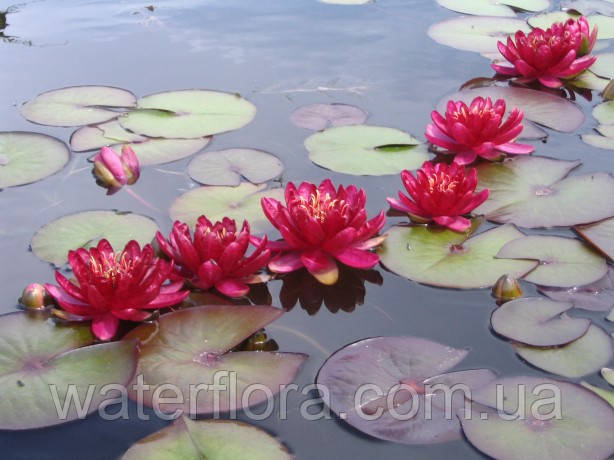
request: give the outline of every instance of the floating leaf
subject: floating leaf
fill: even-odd
[[[549,27],[556,22],[564,22],[571,18],[575,19],[579,18],[579,14],[573,14],[560,11],[555,12],[545,13],[530,17],[528,20],[529,25],[534,28],[538,27],[544,29]],[[600,15],[591,15],[587,17],[591,29],[597,26],[598,30],[598,34],[597,38],[601,40],[614,38],[614,18]]]
[[[575,384],[543,378],[522,376],[498,379],[472,393],[471,399],[477,403],[492,409],[476,407],[470,418],[460,417],[464,434],[472,445],[490,457],[502,460],[541,459],[555,459],[576,460],[608,458],[614,450],[614,412],[608,404],[596,395]],[[505,394],[504,404],[498,403],[497,395]],[[553,404],[554,387],[560,395]],[[556,405],[560,410],[562,418],[556,418]],[[519,407],[524,415],[513,416]]]
[[[206,152],[193,158],[188,167],[188,172],[192,179],[200,183],[209,185],[239,186],[242,177],[255,184],[264,183],[279,176],[283,171],[283,163],[276,157],[270,153],[254,149],[227,149],[222,151]]]
[[[597,61],[590,67],[590,71],[601,77],[609,79],[614,79],[614,53],[603,53],[597,55]],[[611,7],[614,9],[614,2]]]
[[[333,127],[362,124],[366,121],[368,114],[360,108],[352,105],[336,103],[330,104],[311,104],[300,107],[292,113],[290,119],[296,126],[316,131],[320,131],[329,127]]]
[[[428,226],[395,226],[388,231],[388,236],[383,245],[378,251],[382,264],[395,273],[421,283],[442,287],[472,289],[492,286],[501,275],[508,274],[519,278],[537,266],[537,261],[496,259],[495,256],[505,244],[524,235],[510,224],[486,231],[470,239],[472,230],[461,234],[448,229],[435,228]]]
[[[34,236],[31,245],[32,250],[37,257],[56,266],[60,266],[67,262],[68,251],[77,249],[81,247],[88,248],[95,246],[103,238],[108,240],[115,249],[121,250],[127,242],[133,239],[143,245],[151,242],[158,228],[155,222],[150,218],[137,214],[103,210],[89,211],[64,216],[40,228]]]
[[[532,259],[541,262],[538,266],[524,277],[525,280],[542,286],[565,287],[570,287],[587,284],[600,280],[608,272],[606,260],[599,254],[587,245],[579,240],[556,236],[530,235],[512,241],[503,246],[497,255],[498,258],[513,259]]]
[[[493,101],[497,99],[505,99],[508,112],[517,107],[522,110],[526,119],[558,131],[567,132],[575,132],[583,123],[585,118],[582,110],[575,104],[563,98],[544,92],[524,88],[492,86],[459,91],[444,97],[438,104],[437,110],[444,113],[446,105],[449,100],[460,100],[468,104],[476,97],[490,97]]]
[[[561,8],[564,10],[571,10],[585,16],[593,14],[602,14],[608,16],[614,16],[614,3],[609,0],[566,0],[561,3]]]
[[[597,371],[609,363],[614,356],[611,337],[602,329],[592,324],[586,333],[578,339],[564,346],[551,348],[533,347],[517,343],[513,345],[516,352],[519,356],[532,365],[548,372],[570,378],[579,378]]]
[[[249,183],[242,183],[236,187],[212,186],[200,187],[185,193],[175,200],[170,209],[170,215],[173,220],[179,220],[193,227],[200,215],[205,215],[212,221],[221,221],[225,216],[240,222],[247,219],[253,233],[263,232],[272,227],[269,222],[263,214],[260,202],[263,197],[269,197],[279,200],[283,200],[284,190],[280,188],[267,189],[265,185],[256,185]]]
[[[117,117],[120,113],[109,108],[127,108],[134,107],[136,103],[136,97],[129,91],[118,88],[103,86],[75,86],[49,91],[41,94],[21,107],[21,114],[28,120],[38,124],[67,127],[99,123]]]
[[[587,144],[597,148],[609,150],[614,150],[614,137],[607,137],[602,135],[592,134],[582,134],[581,139]]]
[[[603,399],[607,401],[614,408],[614,391],[601,388],[590,384],[586,382],[581,382],[581,385],[595,393]]]
[[[498,53],[497,41],[505,41],[508,36],[513,35],[516,31],[521,30],[528,33],[531,29],[524,20],[513,18],[470,16],[462,16],[447,20],[431,25],[428,30],[429,37],[441,44],[458,49],[483,53]]]
[[[533,140],[540,139],[544,139],[548,137],[547,133],[544,129],[529,121],[525,120],[523,123],[524,127],[520,135],[519,134],[519,139]]]
[[[0,316],[0,334],[2,338],[0,345],[0,390],[2,394],[0,401],[0,429],[9,430],[31,429],[60,424],[80,418],[96,410],[107,395],[100,389],[107,384],[125,385],[133,376],[136,366],[136,350],[134,342],[116,342],[93,345],[94,339],[89,329],[89,325],[61,326],[45,319],[43,315],[35,315],[20,312]],[[84,405],[81,415],[77,409],[73,397]],[[67,410],[65,416],[60,412],[63,408]]]
[[[101,124],[93,126],[84,126],[78,129],[71,135],[70,142],[71,149],[75,152],[80,152],[98,149],[102,147],[120,143],[144,142],[149,138],[125,131],[119,124],[117,120],[112,120]]]
[[[178,410],[194,415],[214,412],[218,401],[220,411],[227,411],[255,405],[267,400],[267,392],[262,390],[252,392],[246,400],[244,393],[249,386],[256,383],[266,387],[272,395],[280,391],[280,385],[291,383],[307,355],[294,353],[256,352],[234,352],[230,350],[258,330],[281,316],[284,311],[267,306],[211,305],[185,309],[162,315],[157,326],[145,323],[128,333],[124,340],[140,339],[137,375],[142,375],[144,384],[151,387],[143,393],[143,401],[147,406],[158,405],[165,397],[162,391],[163,385],[173,384],[183,396],[181,401],[161,403],[161,411],[171,413]],[[236,390],[234,394],[229,385],[219,392],[207,390],[206,385],[213,384],[217,373],[225,382],[236,378]],[[130,385],[130,397],[136,397]],[[193,388],[203,388],[197,393],[193,393]]]
[[[573,228],[587,241],[612,260],[614,260],[614,218],[611,218],[598,222]]]
[[[226,420],[205,420],[195,421],[183,415],[171,425],[160,430],[140,440],[125,453],[121,460],[187,460],[191,459],[266,460],[290,460],[292,457],[284,446],[273,437],[264,431],[242,422]]]
[[[433,402],[431,398],[425,399],[425,393],[430,393],[425,384],[443,383],[451,388],[454,384],[483,385],[495,377],[492,372],[485,370],[468,371],[441,375],[432,380],[428,377],[447,371],[465,358],[469,351],[450,347],[429,340],[413,337],[377,337],[359,341],[345,347],[331,355],[318,372],[317,383],[325,387],[330,394],[330,408],[350,425],[363,432],[381,439],[408,444],[433,444],[458,439],[460,435],[458,420],[454,417],[446,418],[444,409],[432,403],[431,418],[425,416],[425,401]],[[416,410],[414,417],[395,417],[392,409],[403,415]],[[368,383],[373,388],[363,393],[356,393]],[[481,376],[476,383],[474,372]],[[398,388],[398,384],[404,384],[405,388]],[[413,404],[419,404],[419,408],[415,410]],[[413,389],[415,393],[410,393],[408,387]],[[380,416],[374,419],[378,412]]]
[[[197,90],[179,90],[159,93],[143,97],[137,101],[137,109],[125,114],[118,119],[122,127],[132,132],[151,137],[178,138],[198,138],[233,130],[241,128],[253,120],[257,108],[250,102],[244,99],[240,95],[215,91]]]
[[[427,148],[415,138],[405,132],[391,128],[363,125],[353,125],[333,128],[312,135],[305,140],[305,146],[309,152],[309,157],[316,165],[338,172],[357,175],[371,175],[375,176],[400,173],[404,169],[411,170],[419,168],[428,158]],[[403,145],[404,148],[391,151],[382,150],[381,146]]]
[[[596,311],[608,311],[614,307],[614,268],[610,267],[607,274],[601,279],[593,283],[582,286],[577,286],[569,288],[561,288],[540,286],[539,291],[554,300],[565,302],[571,302],[575,308]]]
[[[45,178],[60,171],[70,159],[70,152],[64,143],[53,137],[42,134],[29,132],[0,132],[0,188],[4,188],[32,183]]]
[[[473,212],[483,214],[490,220],[502,223],[512,222],[520,226],[532,228],[542,227],[565,226],[597,221],[614,215],[614,200],[600,200],[596,197],[614,195],[614,178],[608,173],[596,173],[567,177],[570,171],[580,165],[580,161],[570,161],[558,160],[542,157],[511,157],[500,163],[484,163],[477,166],[479,182],[478,189],[490,189],[489,198]]]
[[[614,370],[609,368],[602,368],[601,370],[601,374],[604,379],[611,385],[614,386]]]
[[[614,101],[610,101],[599,104],[595,107],[592,114],[597,121],[604,125],[609,125],[614,124]]]
[[[516,16],[514,9],[529,11],[541,11],[549,7],[550,3],[549,0],[437,0],[437,3],[446,8],[456,12],[474,15],[512,17]]]
[[[599,91],[603,91],[607,86],[610,80],[605,78],[601,78],[593,73],[591,66],[591,70],[587,70],[583,72],[579,75],[575,77],[571,80],[567,80],[566,84],[574,87]]]
[[[591,323],[589,319],[574,318],[563,314],[573,308],[573,304],[569,303],[556,302],[541,298],[520,298],[503,304],[494,311],[491,317],[491,326],[495,332],[511,340],[534,346],[549,346],[562,345],[574,341],[586,333]]]

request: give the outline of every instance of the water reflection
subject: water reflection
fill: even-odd
[[[28,46],[32,46],[32,41],[20,39],[19,37],[7,35],[5,34],[5,30],[9,24],[7,21],[7,15],[16,11],[15,7],[11,7],[4,11],[0,11],[0,39],[5,43],[19,44]]]
[[[315,315],[320,309],[323,303],[331,313],[336,313],[340,310],[347,312],[355,311],[356,306],[364,303],[366,291],[365,282],[378,285],[383,285],[383,276],[376,270],[358,270],[340,265],[339,281],[335,285],[327,286],[320,283],[304,269],[285,275],[282,279],[283,283],[280,293],[280,300],[284,309],[291,310],[298,304],[310,315]]]

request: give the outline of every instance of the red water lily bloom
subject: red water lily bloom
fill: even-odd
[[[489,197],[489,190],[485,189],[475,194],[477,182],[477,170],[473,167],[467,172],[464,167],[455,163],[448,165],[444,163],[433,164],[427,161],[417,173],[415,178],[407,169],[401,173],[403,183],[410,197],[398,192],[399,200],[392,198],[387,198],[388,203],[395,209],[408,213],[412,219],[421,222],[434,221],[438,224],[449,228],[455,231],[465,231],[471,224],[470,220],[462,217],[483,203]]]
[[[522,121],[524,113],[515,107],[504,122],[506,107],[505,100],[499,99],[493,104],[490,98],[476,97],[471,103],[469,107],[462,101],[448,101],[445,117],[434,111],[430,114],[434,123],[427,125],[425,135],[431,143],[444,149],[449,153],[455,154],[454,162],[463,165],[472,163],[478,156],[490,160],[498,159],[506,153],[515,154],[528,154],[534,151],[534,146],[514,142],[523,129]]]
[[[192,239],[188,224],[176,221],[167,241],[159,231],[156,236],[159,245],[163,252],[175,262],[178,274],[200,289],[207,290],[214,287],[223,294],[232,297],[242,297],[249,292],[249,284],[262,282],[263,278],[256,273],[266,265],[271,257],[271,251],[265,248],[268,242],[266,236],[257,244],[255,249],[250,255],[246,256],[250,241],[250,230],[248,222],[244,222],[241,231],[237,232],[235,221],[225,217],[221,222],[212,223],[204,216],[199,216]]]
[[[590,32],[590,27],[585,17],[581,17],[577,20],[570,19],[563,23],[555,23],[545,30],[536,28],[527,34],[521,31],[516,32],[514,39],[508,37],[506,45],[499,41],[498,48],[503,57],[513,65],[510,66],[492,63],[492,68],[500,74],[512,76],[521,76],[517,81],[526,82],[537,80],[546,87],[557,88],[563,85],[562,79],[572,78],[590,67],[597,58],[589,54],[592,50],[597,38],[597,26]]]
[[[330,179],[326,179],[318,186],[304,181],[298,188],[292,183],[288,183],[285,192],[286,206],[273,198],[263,198],[261,202],[265,215],[281,234],[284,241],[269,242],[267,247],[280,253],[267,264],[270,270],[277,273],[287,273],[304,267],[323,284],[331,285],[337,283],[339,272],[336,260],[348,266],[363,269],[373,268],[379,261],[379,257],[369,250],[375,247],[383,241],[384,236],[374,237],[385,224],[385,215],[383,210],[373,220],[367,220],[365,191],[353,185],[346,187],[341,186],[336,190]],[[256,243],[262,240],[252,237],[252,241]]]
[[[77,282],[70,281],[57,270],[55,277],[59,287],[51,284],[46,285],[47,292],[53,297],[62,309],[69,313],[68,319],[92,320],[92,331],[100,340],[110,340],[116,333],[120,320],[142,321],[150,317],[151,312],[145,311],[171,306],[181,302],[188,296],[189,291],[182,291],[183,281],[164,284],[171,276],[173,268],[168,262],[155,257],[153,248],[148,244],[141,249],[136,241],[130,241],[122,252],[115,252],[109,242],[103,238],[96,247],[88,250],[82,248],[68,253],[68,259]]]

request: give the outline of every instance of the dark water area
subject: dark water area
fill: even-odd
[[[259,107],[255,120],[242,129],[214,137],[207,150],[247,147],[273,152],[285,162],[283,182],[307,180],[316,183],[329,176],[335,183],[356,184],[368,191],[367,208],[371,216],[386,206],[385,196],[392,196],[401,185],[398,176],[356,177],[323,170],[310,162],[302,141],[312,133],[291,124],[289,116],[296,107],[312,103],[341,102],[356,105],[369,112],[368,124],[398,128],[421,138],[437,101],[471,78],[492,76],[488,60],[475,53],[458,51],[437,44],[425,34],[430,24],[454,16],[431,0],[383,0],[360,6],[331,5],[312,0],[187,0],[146,2],[128,1],[57,1],[1,3],[2,10],[10,7],[1,47],[2,67],[0,74],[0,117],[3,131],[21,130],[46,133],[68,142],[72,129],[32,125],[20,116],[18,106],[41,92],[66,86],[89,84],[119,86],[140,96],[171,89],[200,88],[238,92]],[[383,335],[415,335],[471,351],[461,368],[490,368],[502,375],[546,375],[519,360],[508,343],[495,337],[489,329],[489,318],[495,304],[488,290],[462,291],[432,288],[409,281],[377,267],[384,280],[381,285],[367,283],[364,303],[351,311],[331,311],[324,305],[313,315],[298,305],[267,329],[283,350],[310,354],[296,381],[302,386],[312,383],[319,368],[332,352],[359,339]],[[0,191],[0,255],[0,314],[13,311],[22,289],[28,282],[52,282],[53,270],[28,250],[32,236],[39,227],[63,215],[90,209],[118,209],[152,216],[166,234],[172,225],[167,210],[176,197],[197,185],[184,173],[188,160],[145,168],[134,190],[161,210],[157,214],[123,191],[109,198],[93,183],[87,154],[74,154],[65,170],[39,183]],[[278,436],[300,459],[398,459],[481,458],[480,454],[463,440],[432,446],[410,446],[379,441],[363,435],[337,419],[309,421],[302,418],[297,407],[309,396],[292,394],[288,401],[288,420],[281,420],[275,415],[254,424]],[[150,421],[137,420],[134,406],[130,406],[130,420],[104,421],[95,414],[85,420],[49,428],[20,432],[0,432],[0,450],[2,459],[117,459],[136,441],[168,424],[149,411]],[[614,155],[582,143],[578,135],[550,132],[546,143],[537,142],[537,155],[584,161],[578,172],[614,171]],[[579,99],[588,116],[579,133],[589,132],[596,123],[589,114],[593,104]],[[279,306],[280,280],[269,283],[274,305]],[[586,314],[598,324],[603,324],[603,314]],[[390,217],[387,227],[402,220]],[[549,233],[572,234],[567,229]]]

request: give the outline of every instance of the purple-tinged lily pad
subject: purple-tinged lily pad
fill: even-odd
[[[614,356],[614,350],[611,337],[600,327],[591,325],[586,333],[578,339],[563,346],[557,347],[534,347],[517,343],[513,344],[515,352],[523,359],[532,365],[548,372],[570,378],[578,378],[596,372],[611,361]]]
[[[122,115],[118,120],[122,127],[132,132],[150,137],[179,138],[193,139],[212,135],[241,128],[253,120],[256,113],[256,107],[251,103],[237,94],[216,91],[198,90],[181,90],[157,93],[141,98],[137,101],[137,109]]]
[[[264,151],[252,149],[235,148],[212,152],[206,152],[197,156],[191,160],[188,166],[188,173],[193,180],[206,185],[231,186],[239,186],[242,177],[255,184],[264,183],[279,176],[283,171],[283,164],[276,156]]]
[[[577,308],[594,311],[608,311],[614,308],[614,268],[610,267],[606,275],[601,279],[593,283],[582,286],[576,286],[569,288],[561,288],[540,286],[539,291],[543,294],[554,300],[564,302],[571,302],[575,308]]]
[[[606,260],[589,246],[579,240],[562,237],[538,235],[529,235],[507,243],[497,254],[497,258],[510,259],[530,259],[539,261],[539,265],[524,277],[525,280],[541,286],[560,287],[572,287],[596,282],[605,276],[608,270]]]
[[[133,93],[119,88],[103,86],[75,86],[49,91],[41,94],[21,107],[21,114],[29,121],[44,125],[67,127],[85,125],[103,122],[117,117],[120,113],[113,109],[134,107],[136,103],[136,98]]]
[[[594,14],[602,14],[606,16],[614,16],[614,2],[607,0],[564,0],[561,4],[561,8],[565,11],[572,11],[587,16]]]
[[[608,389],[604,389],[590,384],[586,382],[581,382],[582,386],[590,390],[605,400],[614,408],[614,391]]]
[[[478,165],[478,189],[490,189],[489,198],[473,212],[480,214],[484,214],[488,220],[503,223],[511,222],[517,225],[529,228],[567,226],[597,221],[614,215],[614,200],[600,200],[596,197],[614,195],[614,177],[607,173],[593,173],[568,177],[569,172],[580,165],[580,161],[567,161],[541,157],[513,157],[499,163],[490,162]]]
[[[78,129],[71,135],[70,142],[71,149],[75,152],[81,152],[98,149],[102,147],[120,143],[142,142],[147,140],[148,138],[124,130],[119,124],[117,120],[112,120],[101,124],[90,126],[84,126]]]
[[[557,11],[553,12],[545,13],[529,17],[528,22],[531,27],[546,29],[556,22],[564,22],[571,18],[576,19],[580,16],[579,15],[565,12],[563,11]],[[598,27],[598,34],[597,38],[601,40],[605,40],[614,38],[614,18],[612,17],[597,14],[595,15],[589,15],[587,19],[591,28]]]
[[[590,67],[590,71],[595,74],[601,77],[609,79],[614,79],[614,53],[602,53],[597,55],[597,61]],[[611,6],[614,11],[614,3],[610,3]]]
[[[19,312],[0,316],[0,390],[2,394],[0,401],[0,429],[17,430],[37,428],[55,425],[82,418],[96,410],[101,403],[110,396],[100,389],[105,385],[110,384],[125,385],[133,376],[136,366],[136,348],[134,342],[115,342],[93,345],[94,339],[88,325],[57,325],[43,316]],[[83,405],[82,414],[78,409],[73,398],[77,398]]]
[[[475,220],[473,228],[464,233],[428,226],[417,225],[413,226],[394,226],[388,232],[388,237],[378,251],[382,264],[395,273],[421,283],[443,287],[467,289],[490,287],[504,274],[510,274],[518,279],[537,266],[537,262],[526,260],[505,260],[494,257],[507,242],[525,236],[512,225],[506,225],[492,229],[471,237],[477,226]]]
[[[591,323],[588,319],[568,317],[565,313],[574,307],[571,303],[556,302],[541,298],[521,298],[503,304],[494,311],[491,317],[491,326],[495,332],[511,340],[534,346],[553,346],[564,345],[577,339],[586,333]]]
[[[140,440],[135,444],[123,455],[122,460],[189,460],[193,459],[222,460],[289,460],[293,458],[283,444],[266,432],[256,427],[239,421],[221,420],[203,420],[195,421],[186,416],[182,416],[168,426]]]
[[[171,206],[170,215],[173,220],[180,220],[194,226],[199,216],[206,215],[211,221],[222,220],[225,216],[240,222],[247,219],[253,233],[263,232],[271,228],[271,224],[263,214],[261,206],[261,198],[268,197],[283,200],[284,192],[282,188],[267,189],[265,184],[259,185],[248,183],[241,183],[238,187],[215,186],[198,187],[178,197]]]
[[[490,457],[502,460],[551,459],[579,460],[608,458],[614,451],[614,411],[604,400],[580,386],[571,383],[536,377],[511,377],[498,379],[473,392],[471,399],[478,404],[470,418],[459,416],[465,436],[472,445]],[[555,419],[557,404],[562,417]],[[501,393],[505,397],[501,405]]]
[[[144,324],[129,332],[124,340],[140,339],[137,375],[142,375],[144,384],[151,387],[143,393],[143,402],[149,406],[159,406],[161,411],[171,413],[179,409],[187,414],[201,414],[214,412],[219,401],[219,410],[224,412],[258,404],[280,391],[280,385],[291,383],[307,356],[299,353],[255,352],[232,352],[233,348],[255,332],[281,316],[284,311],[268,306],[210,305],[179,310],[161,316],[156,324]],[[168,394],[158,388],[167,388],[169,383],[174,385],[180,393],[174,402],[168,402]],[[226,390],[208,391],[207,386],[227,381]],[[250,391],[248,386],[259,383],[259,391]],[[136,398],[134,390],[130,390],[130,396]],[[195,388],[202,390],[194,393]]]
[[[0,189],[8,187],[23,185],[41,180],[58,172],[66,165],[70,158],[70,152],[63,142],[51,136],[30,132],[0,132]]]
[[[531,29],[525,21],[516,18],[477,16],[460,16],[431,25],[428,30],[429,37],[441,44],[458,49],[483,53],[498,53],[497,42],[501,40],[505,41],[508,36],[513,35],[516,31],[521,30],[528,33]]]
[[[527,120],[523,122],[524,127],[523,130],[519,136],[519,139],[532,140],[545,139],[548,137],[548,133],[542,128],[534,123]]]
[[[466,357],[468,350],[457,349],[424,339],[413,337],[377,337],[359,341],[345,347],[331,355],[318,372],[317,383],[328,389],[330,407],[338,416],[357,429],[376,438],[408,444],[431,444],[460,439],[459,421],[453,416],[446,418],[445,411],[437,401],[430,386],[440,383],[451,389],[456,384],[463,384],[469,387],[485,384],[495,376],[488,370],[467,371],[441,375],[436,375],[451,369]],[[424,416],[428,403],[431,409],[431,418]],[[395,417],[395,412],[405,417]]]
[[[368,114],[358,107],[352,105],[336,103],[330,104],[311,104],[300,107],[292,113],[290,119],[296,126],[316,131],[320,131],[329,127],[333,127],[362,124],[367,120]]]
[[[612,260],[614,260],[614,217],[592,224],[574,227],[574,229],[583,238]]]
[[[437,0],[438,4],[453,11],[473,15],[505,17],[516,17],[515,9],[535,12],[547,9],[550,5],[550,0]]]
[[[384,127],[364,125],[350,125],[331,128],[314,134],[307,138],[304,144],[309,153],[310,160],[321,167],[346,174],[378,176],[399,173],[405,169],[411,170],[419,168],[428,158],[428,151],[425,145],[411,135],[396,129]]]
[[[89,248],[95,246],[102,239],[107,239],[115,249],[120,250],[131,240],[135,240],[143,245],[151,242],[158,228],[155,222],[148,217],[142,215],[130,213],[121,213],[114,211],[101,210],[81,212],[61,217],[40,228],[33,237],[31,244],[32,251],[41,260],[60,266],[67,262],[68,251],[80,248]]]
[[[583,111],[575,104],[563,98],[544,92],[524,88],[512,87],[490,86],[459,91],[444,97],[439,103],[437,109],[443,113],[448,100],[461,100],[468,104],[476,97],[490,97],[493,101],[497,99],[505,99],[508,112],[517,107],[522,110],[526,119],[555,130],[565,132],[574,132],[581,126],[585,118]]]

